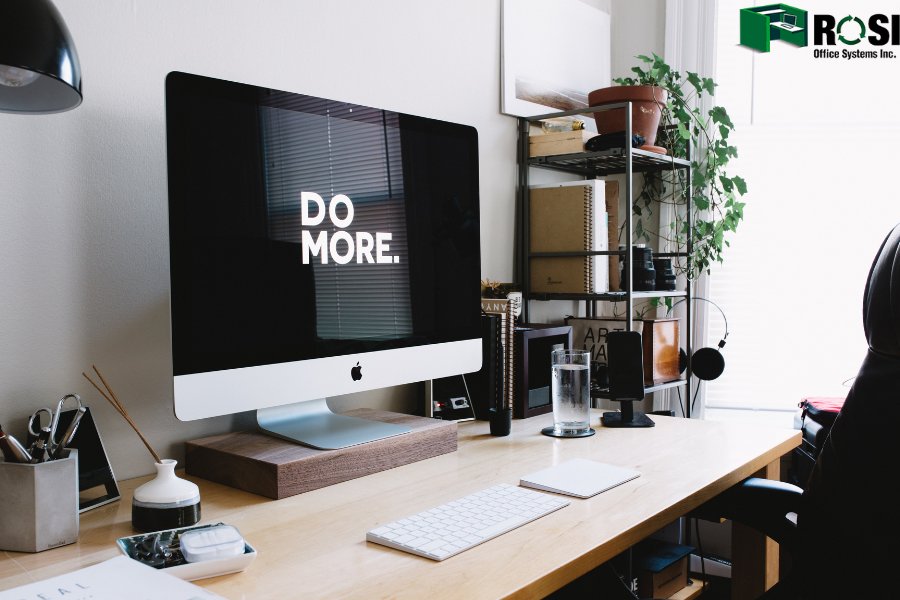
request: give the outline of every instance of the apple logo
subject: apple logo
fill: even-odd
[[[361,367],[357,361],[356,366],[351,369],[351,377],[353,381],[359,381],[362,377]]]

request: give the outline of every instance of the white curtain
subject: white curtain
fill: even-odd
[[[716,67],[716,43],[717,3],[713,0],[667,0],[666,5],[665,42],[665,60],[673,69],[682,73],[689,71],[698,73],[702,77],[715,77]],[[692,308],[683,303],[675,309],[674,314],[681,317],[682,327],[685,323],[685,310],[692,310],[693,335],[691,341],[694,350],[706,345],[708,325],[707,321],[708,307],[705,302],[693,302]],[[686,398],[683,388],[680,392],[668,389],[660,399],[663,406],[674,409],[680,416],[686,403],[694,400]],[[692,383],[693,389],[700,392],[691,410],[692,416],[702,417],[704,413],[704,386],[697,387],[699,382],[695,377]],[[707,297],[709,290],[708,279],[705,274],[693,283],[693,296]],[[665,205],[660,209],[660,223],[672,222],[671,206]],[[708,99],[699,107],[704,115],[712,106]],[[679,289],[683,288],[684,282],[680,281]]]

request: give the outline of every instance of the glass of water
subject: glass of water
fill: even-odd
[[[590,427],[590,372],[591,352],[584,350],[557,350],[551,352],[551,396],[554,419],[554,426],[543,432],[556,437],[585,437],[595,433]]]

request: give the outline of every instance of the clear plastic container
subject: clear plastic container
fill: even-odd
[[[244,553],[244,539],[235,527],[228,525],[221,525],[213,527],[184,532],[180,537],[180,548],[185,560],[192,563],[238,556]]]

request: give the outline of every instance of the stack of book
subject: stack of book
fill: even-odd
[[[606,251],[617,241],[618,182],[594,179],[535,186],[530,188],[530,253]],[[530,261],[530,273],[531,291],[541,293],[601,293],[618,288],[618,257],[602,255],[564,257],[532,257]]]

